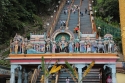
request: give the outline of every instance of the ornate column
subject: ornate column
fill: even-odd
[[[112,75],[111,73],[112,80],[112,83],[117,83],[116,78],[116,65],[114,64],[106,64],[108,65],[104,65],[104,70],[106,66],[110,68],[111,68]]]
[[[112,70],[112,83],[117,83],[116,78],[116,65],[115,64],[111,64],[110,67]]]
[[[22,83],[28,83],[28,72],[25,68],[24,70],[24,82]]]
[[[22,83],[22,66],[19,65],[18,72],[18,83]]]
[[[82,77],[83,72],[82,74],[82,68],[86,66],[85,64],[75,64],[75,67],[79,68],[78,69],[78,74],[79,78],[78,81],[79,83],[82,83],[82,81],[80,82],[80,80],[81,80],[83,76]]]
[[[10,83],[15,83],[15,69],[19,66],[17,65],[11,64],[11,74]]]

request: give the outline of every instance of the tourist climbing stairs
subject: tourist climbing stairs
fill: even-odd
[[[67,76],[70,81],[70,83],[75,83],[71,77],[69,73],[64,70],[61,70],[59,74],[58,83],[66,83]],[[71,73],[70,70],[69,72]]]
[[[81,6],[80,9],[83,14],[83,16],[80,16],[80,31],[83,33],[91,34],[92,32],[92,24],[90,19],[90,15],[89,4],[89,0],[84,0],[81,2]],[[87,9],[87,13],[85,13],[85,9]]]
[[[91,69],[89,73],[87,75],[83,80],[83,83],[103,83],[101,81],[103,80],[101,78],[99,79],[100,70],[96,68],[95,69]]]
[[[64,10],[68,10],[66,9],[71,5],[71,1],[73,0],[69,0],[70,2],[69,6],[68,4],[63,5],[65,6],[63,7],[58,19],[58,21],[55,27],[55,32],[58,28],[59,30],[61,26],[61,21],[67,21],[68,15],[68,11],[65,15],[64,12]]]
[[[74,28],[79,24],[78,18],[79,20],[79,13],[78,9],[75,9],[75,5],[76,6],[79,6],[80,4],[80,0],[74,0],[74,4],[73,2],[71,9],[72,8],[75,10],[72,10],[72,12],[70,14],[68,25],[68,29],[73,32],[74,32]],[[77,33],[74,33],[75,39],[77,37]]]
[[[59,30],[61,26],[61,21],[67,21],[67,25],[64,29],[67,27],[67,29],[68,29],[72,32],[74,32],[74,28],[78,25],[80,24],[80,31],[82,34],[95,35],[91,32],[93,32],[91,18],[89,7],[90,2],[88,1],[90,0],[82,0],[84,1],[80,0],[69,0],[70,2],[69,6],[68,4],[65,4],[61,12],[57,23],[55,27],[55,31],[54,29],[55,32],[58,28]],[[65,14],[64,13],[65,8],[67,10],[69,10],[70,7],[70,11],[72,8],[75,9],[75,6],[80,6],[80,11],[79,11],[76,9],[74,14],[74,10],[69,12],[69,11]],[[78,34],[76,33],[74,33],[75,38],[78,37]],[[79,12],[82,12],[83,14],[83,16],[80,15]],[[85,9],[87,9],[87,13],[85,13]],[[80,18],[80,22],[79,20]]]

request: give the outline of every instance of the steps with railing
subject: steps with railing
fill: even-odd
[[[78,25],[79,25],[79,11],[77,10],[75,10],[75,13],[71,12],[70,15],[69,19],[70,17],[68,25],[69,30],[73,32],[75,27]],[[79,7],[80,3],[80,0],[74,0],[73,6],[74,8],[74,5],[78,5]],[[74,33],[75,38],[76,38],[78,34]]]
[[[99,75],[100,71],[99,69],[91,69],[90,71],[85,78],[84,77],[83,83],[101,83],[101,79],[99,79]]]
[[[89,12],[88,6],[89,8],[89,0],[84,0],[83,2],[82,0],[81,8],[81,12],[83,12],[83,17],[82,15],[80,18],[80,23],[81,21],[80,26],[81,26],[80,30],[83,34],[83,32],[92,33],[92,28],[91,24],[92,24],[90,19],[90,15],[89,14],[85,14],[84,11],[85,13],[85,7]]]
[[[36,83],[38,77],[40,72],[40,70],[36,69],[35,69],[31,79],[30,83]]]
[[[66,5],[68,4],[65,4],[62,9],[58,19],[58,22],[55,27],[55,30],[59,29],[61,26],[60,20],[61,21],[62,20],[63,21],[67,21],[68,17],[68,13],[66,14],[64,14],[64,9],[66,9],[72,4]],[[71,2],[73,0],[68,0]]]

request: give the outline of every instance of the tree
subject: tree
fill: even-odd
[[[101,16],[101,17],[105,18],[109,16],[110,17],[112,17],[111,21],[112,20],[113,21],[117,21],[119,23],[120,22],[119,13],[119,4],[118,0],[102,0],[102,2],[101,3],[97,3],[96,6],[97,11],[98,9],[97,15]]]

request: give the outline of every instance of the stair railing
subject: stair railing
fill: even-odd
[[[68,11],[68,17],[66,23],[66,27],[68,30],[68,26],[70,17],[71,12],[70,9],[72,6],[74,2],[74,0],[72,0],[72,2]]]
[[[93,15],[91,14],[90,13],[90,18],[92,26],[92,33],[95,33],[96,31],[96,26]],[[89,4],[92,4],[91,0],[90,2],[89,0]],[[89,7],[90,7],[90,6],[89,5]],[[93,11],[93,10],[92,9],[92,11]]]
[[[57,72],[56,77],[55,83],[58,83],[59,73],[58,74]]]
[[[54,30],[59,17],[61,11],[66,2],[66,0],[62,0],[57,12],[56,13],[54,16],[54,18],[53,22],[51,26],[48,30],[47,33],[48,37],[50,37],[52,35],[53,31]]]
[[[35,69],[32,76],[31,81],[31,83],[36,83],[37,79],[39,75],[40,70],[36,69]]]
[[[80,18],[80,14],[82,2],[82,0],[80,0],[80,4],[78,14],[78,21],[79,29],[78,36],[80,39],[80,31],[81,25],[80,27],[81,23]]]

